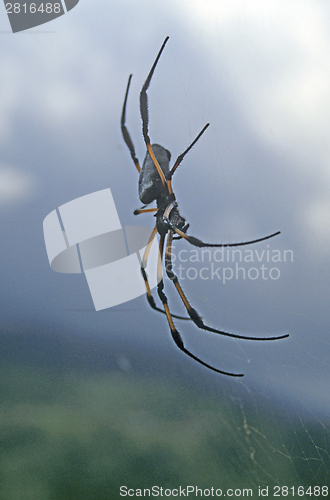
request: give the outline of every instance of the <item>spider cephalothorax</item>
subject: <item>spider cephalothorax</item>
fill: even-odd
[[[264,341],[269,340],[276,340],[288,337],[288,334],[271,337],[253,337],[230,333],[207,326],[197,312],[190,304],[180,285],[172,265],[172,242],[174,238],[178,239],[183,238],[193,245],[199,247],[232,247],[251,244],[266,240],[279,234],[279,231],[268,236],[246,242],[225,244],[210,244],[186,234],[189,226],[178,210],[178,205],[172,187],[172,176],[186,155],[205,131],[210,124],[207,124],[183,153],[178,156],[172,168],[170,168],[171,153],[162,146],[157,144],[151,144],[148,132],[148,98],[147,93],[153,74],[163,50],[168,40],[168,36],[164,41],[145,82],[140,93],[140,109],[142,121],[142,131],[147,150],[141,169],[131,138],[125,124],[127,99],[132,75],[129,76],[121,117],[121,128],[124,139],[139,174],[139,197],[144,206],[133,213],[136,215],[149,212],[155,212],[156,224],[152,232],[142,260],[141,271],[145,283],[148,302],[153,309],[166,314],[173,340],[181,351],[201,364],[216,372],[231,376],[243,376],[243,374],[236,374],[223,371],[213,367],[200,359],[185,348],[183,341],[173,322],[173,317],[181,319],[191,319],[198,328],[214,333],[239,339]],[[163,306],[163,310],[157,307],[150,290],[147,274],[145,270],[151,246],[157,233],[160,237],[159,245],[158,280],[158,294]],[[165,293],[162,272],[163,257],[165,244],[166,237],[165,260],[165,268],[167,276],[173,283],[187,311],[189,318],[184,318],[174,315],[170,311]],[[158,208],[145,208],[155,200]]]

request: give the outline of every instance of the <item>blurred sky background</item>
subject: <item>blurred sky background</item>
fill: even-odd
[[[330,397],[329,279],[330,273],[330,6],[328,0],[232,0],[195,0],[137,1],[82,0],[66,15],[34,29],[12,35],[4,7],[0,12],[0,125],[1,325],[44,324],[66,329],[76,338],[110,345],[118,337],[127,346],[142,342],[149,354],[164,352],[197,376],[205,370],[177,350],[170,337],[166,319],[149,309],[144,296],[110,310],[95,312],[84,276],[59,274],[50,269],[43,240],[42,223],[47,214],[59,206],[78,197],[109,187],[113,194],[122,225],[153,225],[152,215],[133,216],[133,209],[140,207],[137,190],[138,175],[120,133],[120,114],[129,73],[133,73],[126,120],[141,163],[145,153],[139,113],[139,92],[165,36],[170,36],[149,90],[150,138],[170,150],[175,160],[208,121],[210,127],[178,169],[172,182],[182,215],[188,219],[191,234],[209,242],[233,242],[253,239],[281,230],[281,235],[257,246],[261,249],[293,250],[294,262],[278,263],[281,275],[278,280],[233,280],[225,284],[212,280],[185,280],[181,285],[208,325],[238,333],[265,336],[289,332],[291,338],[269,344],[229,339],[199,332],[193,324],[176,322],[188,348],[206,361],[226,371],[245,373],[244,380],[229,380],[217,374],[209,374],[219,384],[243,384],[247,395],[252,391],[274,396],[310,413],[325,417]],[[183,313],[178,297],[166,286],[173,312]],[[175,246],[190,250],[187,243],[179,241]]]

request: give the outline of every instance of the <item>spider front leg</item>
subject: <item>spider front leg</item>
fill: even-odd
[[[160,57],[169,38],[170,37],[166,37],[157,56],[149,73],[140,93],[140,110],[142,122],[142,131],[144,140],[149,154],[157,170],[161,180],[163,187],[167,186],[166,180],[163,172],[156,158],[152,149],[150,138],[148,134],[149,117],[148,116],[148,99],[147,92],[154,72]]]
[[[224,375],[235,377],[241,377],[245,374],[236,374],[220,370],[206,363],[186,349],[183,342],[182,338],[180,334],[176,328],[173,321],[173,316],[170,311],[167,298],[164,292],[164,285],[162,276],[158,284],[158,293],[159,297],[162,302],[168,322],[173,340],[179,349],[188,356],[195,360],[195,361],[211,370]],[[163,252],[165,235],[160,237],[159,250],[158,273],[162,268]],[[171,253],[172,238],[173,234],[170,230],[167,240],[166,255]],[[171,269],[167,274],[172,281],[175,277],[175,276]]]

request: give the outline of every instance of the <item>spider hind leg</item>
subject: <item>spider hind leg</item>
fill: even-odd
[[[167,298],[164,292],[164,286],[163,279],[161,279],[158,284],[157,290],[160,299],[163,305],[170,329],[172,338],[179,349],[188,356],[195,360],[200,364],[213,371],[225,375],[235,377],[241,377],[245,374],[237,374],[229,372],[224,371],[216,368],[203,361],[188,350],[186,348],[180,334],[176,328],[173,321],[173,316],[170,311],[168,304]],[[159,264],[158,268],[162,266],[163,250],[165,236],[161,236],[159,246]],[[171,280],[176,277],[171,269],[166,271]],[[172,231],[170,231],[168,238],[170,240],[167,244],[166,252],[168,251],[169,243],[171,246],[172,238]],[[191,315],[191,319],[193,319]]]
[[[185,294],[182,289],[178,279],[175,273],[173,272],[172,259],[171,255],[172,251],[172,247],[173,231],[171,230],[168,235],[167,239],[167,243],[165,257],[165,267],[168,278],[172,281],[179,294],[181,299],[184,304],[189,315],[191,319],[196,325],[199,328],[203,330],[229,337],[247,340],[262,341],[278,340],[286,338],[290,335],[284,334],[279,336],[267,337],[255,337],[242,335],[231,333],[213,328],[205,325],[201,317],[197,312],[190,304]],[[182,233],[183,237],[187,236]]]
[[[152,244],[157,233],[156,225],[151,234],[143,256],[140,270],[145,284],[147,301],[152,309],[165,315],[165,311],[157,306],[155,302],[154,298],[151,293],[150,287],[146,270],[145,270],[147,265],[148,259]],[[189,321],[192,318],[188,317],[184,317],[177,315],[173,315],[175,318]]]

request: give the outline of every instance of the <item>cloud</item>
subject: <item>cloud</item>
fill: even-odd
[[[330,108],[329,92],[330,64],[329,28],[326,21],[329,10],[328,2],[309,2],[298,0],[281,0],[273,1],[261,0],[229,2],[216,0],[208,0],[204,2],[190,1],[188,10],[185,0],[182,1],[180,13],[189,19],[188,27],[196,33],[209,67],[208,73],[217,81],[225,80],[239,104],[240,109],[256,136],[278,150],[283,151],[287,154],[304,157],[313,149],[319,159],[329,160],[328,153],[324,146],[324,136],[329,134],[329,123],[328,119]]]
[[[36,181],[33,176],[14,167],[7,165],[0,164],[0,207],[7,205],[11,205],[27,201],[33,197],[36,191]]]
[[[309,246],[310,247],[321,256],[328,257],[329,251],[329,239],[330,235],[329,231],[330,223],[330,201],[324,197],[325,198],[312,199],[304,205],[306,206],[301,210],[300,217],[300,222],[302,230],[306,233],[306,240]]]

